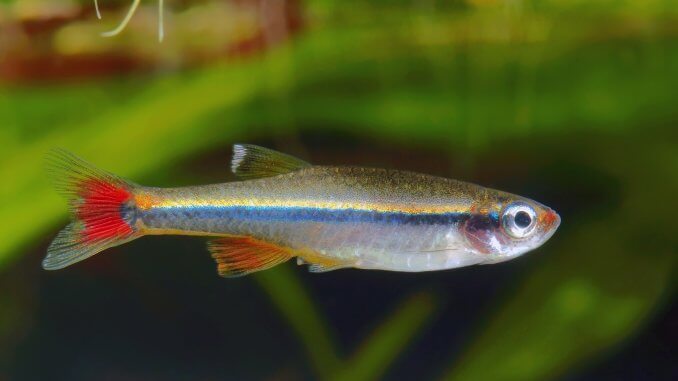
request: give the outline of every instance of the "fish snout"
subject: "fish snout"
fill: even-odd
[[[561,220],[560,216],[552,209],[548,208],[541,216],[540,221],[544,231],[554,230],[557,229],[560,224]]]

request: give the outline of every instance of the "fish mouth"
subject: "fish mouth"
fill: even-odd
[[[549,209],[546,213],[543,219],[544,229],[545,234],[542,239],[542,243],[547,241],[556,231],[560,225],[561,219],[559,215],[554,211]]]
[[[542,223],[545,227],[547,229],[553,228],[557,228],[559,226],[560,222],[560,216],[553,210],[549,208],[546,208],[546,210],[542,215],[540,219]]]

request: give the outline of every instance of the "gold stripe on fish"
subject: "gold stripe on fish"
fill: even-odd
[[[213,207],[217,206],[226,207],[276,207],[309,208],[331,210],[357,210],[381,212],[386,213],[393,212],[415,214],[463,213],[469,211],[469,206],[463,205],[446,205],[432,206],[376,203],[365,202],[358,204],[339,202],[315,200],[269,200],[245,199],[229,199],[201,200],[179,199],[160,199],[140,198],[144,201],[143,208],[203,207]],[[141,199],[137,196],[137,200]]]

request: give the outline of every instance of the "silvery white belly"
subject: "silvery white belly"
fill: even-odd
[[[258,238],[296,249],[313,251],[323,256],[345,262],[356,268],[412,272],[431,271],[460,267],[478,263],[483,260],[483,256],[468,248],[465,238],[458,233],[455,225],[384,225],[367,223],[359,224],[286,222],[274,223],[240,224],[234,233],[254,236]]]

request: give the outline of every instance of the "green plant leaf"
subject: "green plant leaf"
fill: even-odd
[[[426,293],[411,296],[384,321],[371,336],[367,338],[362,346],[356,350],[349,360],[343,366],[341,372],[331,379],[336,381],[347,380],[355,381],[380,379],[394,360],[404,351],[415,336],[421,332],[422,328],[430,318],[434,311],[436,303],[433,296]]]
[[[255,274],[256,280],[269,296],[274,304],[285,318],[299,338],[316,373],[321,379],[327,379],[340,368],[340,361],[334,344],[325,321],[315,307],[309,294],[299,280],[286,265],[273,270]]]

